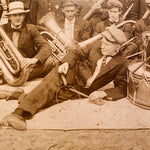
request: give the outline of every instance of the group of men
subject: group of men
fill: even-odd
[[[21,63],[21,67],[24,68],[32,66],[30,73],[29,80],[38,77],[44,77],[39,85],[33,89],[30,93],[19,96],[19,105],[13,112],[2,120],[1,125],[6,126],[11,126],[15,129],[22,130],[26,130],[27,127],[25,119],[29,118],[39,111],[39,110],[49,106],[54,103],[57,95],[56,94],[61,87],[65,84],[67,88],[63,88],[60,96],[63,100],[75,98],[79,94],[87,96],[91,103],[99,104],[103,99],[108,100],[117,100],[126,96],[127,94],[127,71],[129,62],[126,57],[135,53],[142,49],[142,34],[145,32],[150,31],[150,13],[144,18],[136,22],[134,29],[132,24],[123,24],[120,29],[115,26],[123,22],[122,19],[122,14],[123,4],[118,0],[107,0],[106,5],[108,16],[104,21],[97,23],[94,30],[92,29],[91,25],[88,21],[76,16],[78,10],[78,6],[76,2],[72,0],[63,0],[60,6],[64,18],[56,18],[58,25],[61,27],[64,34],[67,38],[77,45],[75,49],[71,47],[68,53],[62,58],[60,62],[56,63],[52,62],[52,54],[51,47],[40,34],[35,25],[28,24],[24,22],[25,16],[29,11],[24,9],[24,4],[20,1],[16,1],[10,2],[8,6],[9,10],[7,14],[9,20],[8,24],[2,25],[2,27],[8,36],[12,41],[18,50],[24,57]],[[89,44],[84,48],[80,47],[78,43],[94,36],[101,33],[101,38]],[[113,81],[114,87],[104,90],[99,90],[100,88]],[[76,89],[77,95],[69,90],[72,87]],[[150,10],[150,1],[146,0],[148,10]],[[135,36],[135,41],[127,41]]]

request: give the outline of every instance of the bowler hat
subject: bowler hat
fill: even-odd
[[[7,14],[5,15],[9,16],[7,15],[18,14],[23,13],[27,13],[31,10],[25,10],[24,7],[24,3],[20,1],[16,1],[9,3],[8,6],[9,9]]]
[[[123,7],[123,4],[118,0],[108,0],[107,2],[107,6],[108,8],[114,6],[119,8],[120,9],[124,8]]]
[[[105,32],[102,33],[103,37],[105,37],[107,41],[121,45],[127,41],[126,37],[123,31],[119,29],[114,26],[109,26],[111,27],[107,27]]]
[[[78,6],[76,2],[73,0],[63,0],[61,3],[61,8],[63,8],[67,6],[76,6],[77,7]]]

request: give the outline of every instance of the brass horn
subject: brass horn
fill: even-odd
[[[23,57],[19,52],[7,35],[4,31],[2,27],[0,27],[0,35],[2,40],[0,42],[0,68],[2,71],[4,78],[9,85],[14,86],[18,86],[22,85],[27,81],[29,74],[28,68],[23,68],[23,69],[20,67],[21,61],[23,58]]]
[[[41,35],[48,41],[50,46],[51,46],[52,50],[52,54],[55,62],[60,61],[66,54],[70,49],[75,49],[73,41],[66,37],[66,36],[61,28],[60,28],[55,19],[55,14],[54,12],[50,12],[48,13],[40,19],[39,24],[43,26],[38,26],[38,28],[40,32]]]
[[[60,28],[55,19],[55,14],[54,12],[50,12],[48,13],[43,17],[40,19],[39,23],[40,25],[44,25],[51,33],[53,36],[54,36],[66,46],[71,47],[72,47],[72,40],[68,39],[65,34],[64,34],[62,29]]]

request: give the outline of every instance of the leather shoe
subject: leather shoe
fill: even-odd
[[[13,129],[22,130],[26,130],[27,128],[26,122],[23,117],[20,116],[16,114],[11,114],[9,115],[4,117],[2,121],[1,122],[1,126],[10,127],[8,126],[15,128]]]

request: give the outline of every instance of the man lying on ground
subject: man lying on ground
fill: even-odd
[[[42,109],[49,105],[56,98],[56,94],[59,90],[63,83],[61,74],[65,74],[66,79],[68,84],[72,86],[82,92],[89,95],[90,102],[95,102],[98,98],[100,102],[101,99],[116,100],[122,98],[126,96],[126,89],[127,85],[126,78],[126,73],[128,64],[121,51],[120,52],[120,47],[126,40],[125,34],[120,30],[114,27],[108,27],[106,32],[103,33],[103,37],[101,41],[97,41],[90,46],[84,49],[78,49],[70,52],[62,59],[61,64],[56,65],[48,75],[43,79],[41,83],[28,94],[26,96],[22,97],[20,103],[16,109],[9,115],[3,118],[1,125],[4,126],[11,126],[15,129],[22,130],[26,130],[27,128],[26,121],[27,117],[31,117],[41,109]],[[97,90],[102,87],[111,82],[114,81],[114,87],[103,91]],[[63,99],[68,99],[73,98],[73,95],[67,96],[69,95],[62,92]]]

